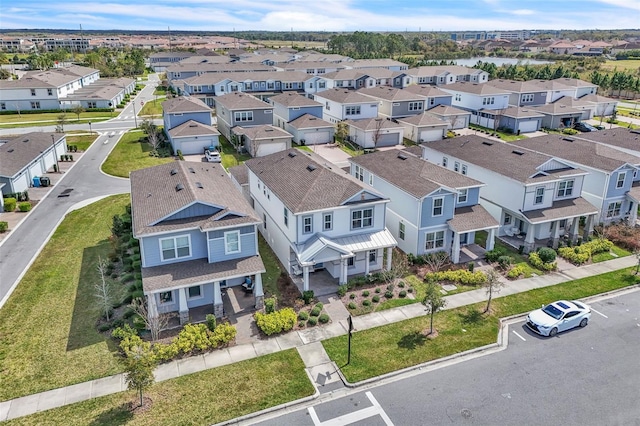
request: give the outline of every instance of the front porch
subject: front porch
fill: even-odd
[[[322,269],[310,273],[308,277],[308,288],[313,291],[315,297],[335,294],[339,285],[338,280],[330,275],[328,271]],[[301,293],[304,291],[304,280],[302,276],[292,276],[292,280]]]

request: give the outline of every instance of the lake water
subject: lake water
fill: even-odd
[[[550,64],[554,62],[548,61],[529,59],[506,58],[490,57],[474,57],[476,58],[461,59],[453,60],[458,65],[470,67],[476,65],[479,60],[483,62],[490,62],[500,66],[504,64],[516,64],[519,62],[522,64],[537,65]]]

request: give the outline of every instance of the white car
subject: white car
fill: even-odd
[[[221,163],[221,157],[219,152],[215,150],[211,150],[207,149],[206,151],[205,149],[205,155],[207,162]]]
[[[533,331],[541,335],[552,337],[558,333],[576,327],[584,327],[587,325],[591,315],[591,310],[589,306],[582,302],[561,300],[544,306],[540,309],[532,311],[527,317],[527,326]]]

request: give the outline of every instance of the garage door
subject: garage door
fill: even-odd
[[[29,178],[31,179],[34,177],[38,176],[38,177],[42,176],[43,173],[40,160],[39,159],[36,163],[29,166]]]
[[[393,146],[398,145],[400,141],[399,138],[399,133],[391,133],[387,134],[384,134],[379,137],[377,145],[378,147]]]
[[[528,121],[520,121],[518,129],[519,129],[521,133],[525,133],[534,132],[538,130],[538,121],[536,120],[532,120]]]
[[[54,153],[53,148],[46,153],[44,157],[45,167],[47,170],[52,169],[55,162]]]
[[[269,155],[273,153],[279,152],[283,151],[287,149],[287,143],[283,141],[284,142],[274,141],[276,142],[263,143],[259,143],[257,155],[259,157]]]
[[[182,153],[186,155],[199,155],[203,154],[204,150],[205,149],[212,145],[217,147],[217,142],[207,138],[202,138],[204,139],[200,139],[193,141],[184,141],[180,144]]]
[[[30,185],[29,184],[28,177],[26,173],[24,173],[24,174],[20,176],[13,181],[13,192],[22,192],[28,189]]]
[[[310,132],[303,135],[304,140],[306,145],[322,144],[331,142],[331,131],[318,131],[316,132]]]
[[[432,129],[428,130],[422,130],[420,133],[420,138],[419,142],[423,142],[434,141],[442,140],[443,136],[443,129]]]

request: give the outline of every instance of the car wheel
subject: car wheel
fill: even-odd
[[[555,327],[551,329],[548,336],[550,337],[554,337],[558,333],[558,329]]]
[[[584,327],[588,324],[588,320],[587,318],[583,318],[580,323],[579,325],[580,327]]]

